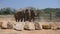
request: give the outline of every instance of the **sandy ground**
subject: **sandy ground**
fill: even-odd
[[[37,30],[27,31],[29,30],[18,31],[10,29],[1,29],[0,32],[0,34],[60,34],[60,30]]]

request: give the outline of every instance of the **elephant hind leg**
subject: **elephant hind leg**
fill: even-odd
[[[30,18],[28,21],[31,22]]]
[[[23,20],[23,18],[21,18],[21,23]]]
[[[17,19],[14,20],[17,22]]]
[[[34,16],[33,18],[30,19],[34,22],[35,20]]]
[[[33,23],[35,20],[35,18],[33,18]]]
[[[18,19],[16,17],[15,19],[16,23]]]
[[[29,18],[29,22],[31,22],[31,18]]]

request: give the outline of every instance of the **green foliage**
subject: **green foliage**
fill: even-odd
[[[5,8],[1,8],[0,11],[0,15],[3,15],[14,14],[16,10],[14,9],[12,9],[9,7]]]

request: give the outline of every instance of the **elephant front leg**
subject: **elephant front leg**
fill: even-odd
[[[21,23],[23,20],[23,18],[21,18]]]
[[[16,23],[18,19],[16,17],[15,19]]]
[[[21,19],[18,19],[18,23],[20,20]]]

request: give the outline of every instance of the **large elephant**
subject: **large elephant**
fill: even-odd
[[[35,18],[35,14],[34,10],[30,10],[31,14],[31,20],[33,20],[34,22]]]
[[[31,10],[27,9],[25,11],[25,19],[23,20],[31,22],[32,19],[34,22],[35,18],[35,14],[34,10],[29,9]]]
[[[27,10],[26,8],[24,15],[24,21],[29,21],[30,18],[28,17],[30,17],[29,12],[28,8]]]

